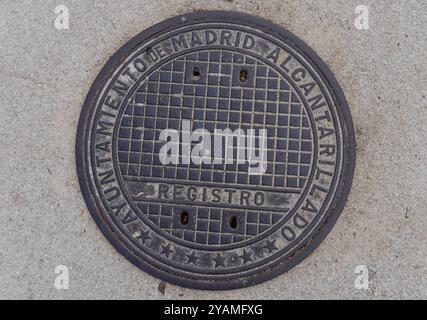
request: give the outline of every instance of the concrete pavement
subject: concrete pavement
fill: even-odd
[[[206,1],[147,1],[143,0],[117,1],[78,0],[20,1],[4,0],[0,2],[0,160],[0,299],[97,299],[106,298],[155,299],[159,298],[212,299],[256,298],[260,299],[317,298],[374,299],[427,298],[427,196],[427,98],[427,5],[425,1],[290,1],[286,0],[254,1]],[[224,292],[202,292],[166,284],[163,294],[158,288],[160,281],[139,270],[114,250],[92,221],[80,192],[75,170],[74,145],[78,118],[85,96],[97,74],[109,57],[134,35],[152,25],[174,15],[206,9],[237,10],[261,16],[285,27],[310,45],[330,67],[343,89],[352,113],[357,138],[357,162],[353,186],[346,207],[331,233],[314,253],[291,271],[263,284],[244,289]],[[61,4],[68,6],[70,18],[70,30],[58,30],[54,27],[55,7]],[[356,30],[354,8],[360,4],[369,5],[370,30]],[[59,290],[54,287],[56,265],[66,265],[69,269],[69,290]],[[360,264],[369,268],[370,288],[359,290],[353,285],[357,275],[353,271]]]

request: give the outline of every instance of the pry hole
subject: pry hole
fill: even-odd
[[[231,216],[229,222],[230,226],[232,229],[236,229],[238,226],[238,220],[236,216]]]
[[[189,213],[185,210],[181,212],[180,217],[180,221],[182,225],[187,225],[189,221]]]
[[[240,72],[240,81],[243,82],[247,81],[248,74],[246,70],[244,69],[243,68]]]
[[[193,69],[193,79],[197,80],[200,79],[200,68],[198,66],[194,66]]]

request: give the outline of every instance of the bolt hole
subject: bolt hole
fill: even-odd
[[[238,220],[236,216],[231,216],[229,222],[230,226],[232,229],[236,229],[238,226]]]
[[[193,69],[193,78],[196,80],[200,79],[200,68],[198,66],[194,66]]]
[[[244,69],[243,68],[240,72],[240,81],[243,82],[247,81],[248,74],[246,70]]]
[[[182,225],[187,225],[189,221],[189,213],[185,210],[181,212],[180,216],[180,220]]]

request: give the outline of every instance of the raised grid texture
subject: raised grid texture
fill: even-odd
[[[166,64],[152,74],[144,81],[127,106],[119,128],[118,149],[118,162],[124,179],[140,179],[148,178],[162,182],[166,180],[182,183],[202,183],[206,185],[229,185],[235,187],[256,186],[260,189],[267,188],[301,190],[304,186],[310,169],[312,149],[312,135],[308,118],[297,95],[277,72],[259,60],[243,54],[222,50],[209,50],[188,54]],[[191,130],[202,128],[212,132],[216,129],[246,129],[267,129],[267,172],[262,175],[248,175],[248,164],[192,164],[164,165],[160,162],[159,151],[164,142],[159,141],[159,132],[166,128],[180,130],[181,120],[191,120]],[[160,228],[182,239],[203,244],[228,244],[248,239],[266,230],[284,215],[278,213],[193,206],[185,209],[192,215],[192,223],[184,227],[174,222],[174,218],[184,207],[175,205],[137,203],[142,211]],[[241,227],[229,231],[225,222],[230,215],[238,215]],[[240,81],[240,72],[243,68],[249,75],[245,82]],[[200,76],[196,78],[192,75],[194,67],[199,67]],[[236,159],[237,153],[236,147],[234,153]]]

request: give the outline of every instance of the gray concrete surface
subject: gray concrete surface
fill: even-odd
[[[287,299],[320,298],[370,299],[427,298],[427,125],[427,1],[293,1],[289,0],[247,1],[160,1],[20,0],[1,0],[0,5],[0,222],[0,299],[81,299],[122,298],[139,299],[174,298],[228,299],[233,298]],[[146,28],[168,17],[200,9],[238,10],[262,16],[284,26],[308,43],[328,64],[343,88],[352,112],[357,136],[357,167],[351,195],[342,215],[331,233],[316,251],[293,270],[264,284],[244,289],[225,292],[201,292],[167,284],[163,295],[158,289],[159,280],[145,274],[119,255],[101,234],[90,217],[80,192],[75,172],[74,145],[77,121],[86,94],[91,84],[107,59],[131,37]],[[354,8],[359,4],[370,5],[370,30],[357,31],[354,26]],[[65,4],[70,9],[70,29],[59,31],[54,28],[54,6]],[[70,289],[57,291],[54,286],[54,268],[60,264],[70,267]],[[358,291],[354,285],[354,267],[366,264],[370,271],[370,289]]]

